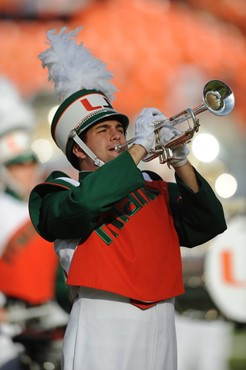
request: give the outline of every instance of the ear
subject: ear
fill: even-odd
[[[86,154],[84,152],[77,143],[75,143],[72,149],[74,155],[79,158],[81,159],[85,159],[86,158]]]

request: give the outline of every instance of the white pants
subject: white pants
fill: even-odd
[[[174,318],[174,299],[164,301],[146,310],[142,310],[130,304],[127,298],[107,292],[86,288],[79,288],[79,296],[74,303],[70,316],[64,339],[62,365],[63,370],[177,370],[177,359],[176,338]]]

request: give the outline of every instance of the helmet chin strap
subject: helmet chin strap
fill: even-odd
[[[77,134],[75,130],[72,130],[70,133],[69,137],[71,137],[79,146],[88,156],[92,159],[95,166],[100,167],[104,165],[105,163],[96,156],[90,149],[81,139]]]

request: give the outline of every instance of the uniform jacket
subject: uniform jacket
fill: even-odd
[[[155,302],[181,294],[183,290],[180,246],[193,247],[209,240],[226,229],[222,207],[208,183],[196,172],[200,189],[199,193],[194,193],[177,177],[177,183],[166,183],[156,174],[148,173],[146,178],[136,165],[127,151],[94,172],[81,172],[78,183],[59,171],[52,173],[44,183],[35,187],[30,196],[29,208],[32,221],[36,229],[46,240],[55,241],[55,247],[67,276],[67,284],[73,286],[85,286],[109,291],[126,296],[137,302]]]

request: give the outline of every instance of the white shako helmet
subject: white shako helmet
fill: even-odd
[[[77,44],[75,38],[82,27],[80,27],[68,33],[66,27],[62,27],[56,35],[55,30],[48,30],[47,35],[48,43],[50,47],[39,55],[43,68],[47,67],[49,74],[49,80],[54,83],[56,92],[58,97],[62,103],[59,107],[52,121],[51,130],[52,136],[56,144],[64,153],[73,166],[78,169],[77,159],[71,151],[75,141],[82,149],[93,161],[96,166],[100,166],[104,164],[86,145],[79,136],[86,130],[95,124],[105,120],[116,120],[122,123],[126,131],[129,122],[128,117],[116,111],[111,104],[116,87],[108,81],[113,77],[111,73],[107,71],[104,63],[93,55],[82,43]]]
[[[35,118],[33,110],[28,104],[24,102],[15,86],[11,81],[4,77],[0,77],[0,167],[6,166],[11,163],[20,163],[34,157],[34,154],[31,148],[33,128],[34,128]]]
[[[10,131],[1,136],[0,137],[0,165],[6,167],[12,164],[23,163],[31,160],[38,161],[36,156],[31,148],[31,144],[32,142],[31,138],[30,133],[23,130],[19,130]]]
[[[27,195],[25,185],[17,181],[10,170],[10,166],[18,164],[23,164],[29,162],[33,162],[38,163],[38,159],[31,147],[33,137],[33,133],[35,121],[35,116],[34,111],[31,106],[24,101],[19,93],[16,86],[8,79],[6,77],[0,76],[0,184],[1,190],[7,189],[24,199]]]
[[[74,167],[78,169],[76,158],[72,151],[73,146],[75,142],[90,156],[96,166],[100,166],[104,163],[100,159],[96,157],[79,137],[83,132],[95,124],[107,120],[118,120],[123,126],[125,132],[129,124],[129,120],[127,116],[118,112],[114,109],[106,95],[97,90],[91,90],[83,89],[74,93],[65,100],[58,108],[51,124],[51,133],[54,140],[58,147],[63,151],[67,158]]]

